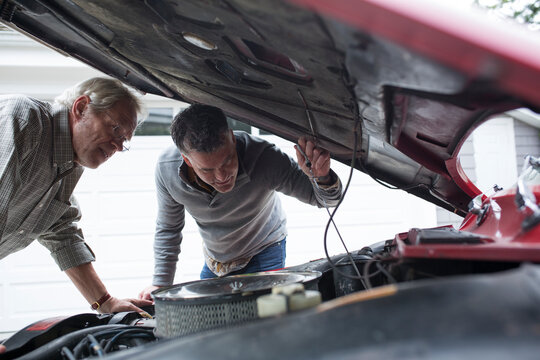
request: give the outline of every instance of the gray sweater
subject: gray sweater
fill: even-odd
[[[182,168],[187,166],[183,161],[179,150],[175,147],[170,147],[163,152],[158,161],[155,174],[158,203],[158,211],[154,247],[155,267],[153,285],[165,286],[173,283],[185,219],[185,209],[195,219],[204,243],[204,251],[207,256],[220,262],[230,262],[236,259],[250,258],[268,246],[283,239],[287,235],[286,218],[276,191],[294,197],[303,202],[321,207],[325,204],[331,207],[337,205],[342,193],[342,185],[334,172],[332,176],[337,180],[332,186],[315,188],[296,162],[271,143],[243,132],[235,132],[239,165],[238,174],[234,188],[230,192],[220,193],[215,191],[211,194],[197,189],[189,183]]]

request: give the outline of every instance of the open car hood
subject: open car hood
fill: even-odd
[[[501,26],[431,1],[375,1],[317,0],[275,1],[231,0],[226,1],[174,0],[164,1],[56,0],[52,1],[4,0],[0,2],[2,22],[98,69],[142,91],[188,102],[201,102],[221,107],[229,116],[294,141],[300,136],[311,136],[337,160],[353,166],[377,179],[465,216],[468,202],[481,192],[464,177],[457,155],[466,136],[490,115],[525,106],[537,112],[540,107],[540,57],[540,41],[510,26]]]

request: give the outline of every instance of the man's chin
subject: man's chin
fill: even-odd
[[[93,161],[75,160],[74,163],[76,163],[79,165],[89,169],[94,169],[98,168],[101,164],[105,162],[106,161],[99,162],[101,161]]]
[[[217,192],[221,193],[225,193],[230,192],[233,188],[233,186],[225,188],[215,188]]]
[[[221,186],[214,185],[214,188],[217,192],[222,193],[226,193],[231,191],[234,187],[234,181],[231,181],[230,184],[228,183]]]

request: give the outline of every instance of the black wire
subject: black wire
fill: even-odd
[[[321,199],[326,210],[340,240],[347,254],[350,259],[352,265],[358,276],[362,276],[361,275],[348,249],[346,244],[343,239],[337,225],[334,221],[327,204],[323,197]],[[313,126],[310,113],[310,110],[303,94],[299,88],[297,91],[301,99],[305,109],[306,114],[311,130],[314,139],[316,139],[316,135]],[[315,177],[314,177],[310,160],[304,152],[301,147],[298,147],[298,151],[304,155],[305,159],[305,164],[309,169],[311,175],[309,178],[315,188],[320,191],[320,188]]]
[[[408,186],[401,187],[388,184],[374,175],[372,173],[368,168],[361,163],[360,164],[361,170],[366,174],[373,180],[384,187],[389,189],[392,190],[400,190],[407,191],[407,192],[412,189],[424,187],[427,185],[423,184],[416,184]]]
[[[87,338],[85,337],[74,347],[73,352],[75,358],[82,358],[82,354],[84,349],[85,349],[87,342]]]
[[[151,342],[156,340],[155,336],[148,334],[142,334],[119,334],[119,336],[111,339],[105,348],[105,352],[109,353],[116,350],[121,350],[123,345],[126,348],[130,348],[145,343]],[[142,341],[143,338],[147,341]],[[141,341],[135,341],[139,339]]]
[[[369,268],[373,262],[378,261],[380,260],[375,257],[365,262],[363,269],[363,274],[364,280],[368,287],[365,289],[371,289],[372,287],[370,279],[371,277],[375,276],[380,273],[380,269],[371,274],[369,274]]]
[[[372,263],[377,260],[373,259],[368,260],[364,265],[363,272],[364,270],[364,280],[367,286],[365,290],[373,288],[372,287],[370,279],[373,276],[369,276],[369,268]],[[378,274],[380,272],[379,269],[376,273]]]
[[[128,330],[152,331],[147,328],[135,326],[123,326],[121,327],[110,330],[105,330],[92,334],[98,339],[113,334],[117,334],[118,332],[122,332]]]
[[[362,113],[357,115],[353,133],[354,133],[354,137],[353,154],[350,169],[349,176],[341,198],[331,214],[325,228],[323,246],[324,244],[324,249],[327,260],[333,269],[333,271],[347,278],[357,280],[361,282],[365,289],[367,289],[366,285],[362,276],[359,272],[353,259],[345,246],[347,254],[351,260],[351,264],[357,273],[357,276],[347,274],[339,270],[336,265],[331,259],[328,250],[328,232],[331,222],[337,228],[333,220],[336,213],[343,201],[351,183],[353,172],[355,168],[355,164],[358,142],[358,127],[360,123],[360,118],[363,118],[363,114],[367,107],[367,105],[362,111]],[[343,239],[340,236],[342,243],[344,243]]]
[[[346,244],[337,226],[337,225],[333,219],[333,216],[330,211],[324,199],[322,199],[325,208],[329,216],[329,220],[333,225],[336,232],[340,240],[351,263],[351,265],[354,269],[358,277],[362,276],[359,271],[353,258],[350,253]],[[316,180],[312,179],[311,180],[316,188],[319,189],[319,187],[317,184]],[[343,197],[345,193],[346,192],[344,192]]]
[[[128,334],[131,336],[136,334],[133,333],[139,333],[135,335],[143,335],[143,334],[150,337],[155,338],[154,334],[153,334],[152,330],[149,330],[137,328],[133,329],[134,328],[130,329],[124,330],[113,336],[107,345],[105,346],[104,351],[105,353],[109,352],[109,351],[118,339]]]
[[[69,360],[76,360],[76,358],[70,349],[65,346],[63,346],[61,350],[61,355]]]
[[[370,104],[364,103],[365,106],[360,114],[358,111],[358,106],[355,107],[357,115],[354,130],[354,134],[353,155],[351,161],[349,177],[341,198],[331,214],[325,228],[323,245],[326,257],[334,272],[336,272],[340,275],[347,278],[360,281],[365,289],[371,289],[371,285],[370,278],[379,273],[383,273],[392,284],[397,282],[389,272],[377,261],[377,265],[378,271],[372,274],[368,274],[370,264],[381,259],[380,257],[375,257],[372,259],[367,261],[363,268],[364,274],[360,274],[341,236],[333,219],[349,188],[352,179],[352,175],[354,170],[358,144],[358,127],[360,123],[360,120],[364,118],[364,113]],[[328,251],[328,231],[331,223],[333,223],[344,246],[348,256],[351,260],[351,264],[357,273],[357,276],[347,274],[339,270],[336,264],[332,261]],[[369,175],[376,182],[390,189],[397,190],[397,189],[406,190],[406,191],[417,187],[423,186],[422,184],[405,187],[392,187],[373,176],[360,162],[360,164],[365,173]]]
[[[393,276],[384,268],[380,262],[376,262],[376,265],[380,272],[382,272],[387,278],[390,282],[391,283],[393,284],[397,283],[397,282]]]
[[[373,288],[372,287],[370,279],[371,278],[381,273],[386,276],[391,283],[397,283],[393,277],[382,265],[379,261],[385,260],[385,257],[377,255],[370,259],[364,264],[363,271],[364,272],[363,277],[369,289]],[[375,272],[369,273],[369,268],[374,262],[378,268]]]
[[[103,349],[108,341],[107,339],[101,339],[100,341],[100,345]]]
[[[113,340],[119,333],[124,333],[129,330],[135,333],[143,333],[147,338],[155,340],[155,336],[153,333],[153,331],[147,328],[143,328],[134,326],[122,326],[121,328],[117,328],[109,330],[105,330],[94,333],[92,337],[95,342],[100,349],[102,349],[103,353],[108,352],[107,347],[103,348],[103,344],[107,343],[106,347],[111,342],[106,338],[112,336]],[[87,357],[93,355],[90,337],[86,336],[77,343],[74,347],[72,352],[68,349],[69,353],[73,356],[74,359],[78,359]]]
[[[103,349],[98,341],[92,334],[88,334],[87,336],[89,344],[89,349],[91,354],[94,353],[98,355],[99,357],[103,357],[104,356],[104,352]]]

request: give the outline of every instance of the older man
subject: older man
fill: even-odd
[[[137,125],[137,114],[142,109],[138,99],[117,80],[102,78],[93,78],[78,84],[55,99],[53,104],[20,95],[6,95],[0,96],[0,251],[0,259],[27,246],[36,239],[48,249],[61,270],[65,272],[94,310],[101,312],[142,311],[138,306],[148,306],[151,302],[135,299],[119,299],[111,296],[93,268],[94,254],[85,242],[77,223],[81,216],[80,209],[72,193],[85,168],[96,168],[117,152],[125,149]]]
[[[158,199],[158,215],[154,246],[155,269],[153,283],[138,295],[142,298],[150,298],[150,292],[161,286],[170,285],[174,278],[184,224],[184,211],[187,210],[197,223],[202,237],[205,262],[200,277],[204,278],[262,271],[281,268],[285,265],[286,218],[276,191],[292,196],[303,202],[318,206],[335,206],[341,198],[342,188],[340,180],[330,168],[330,156],[328,152],[319,148],[311,141],[300,139],[297,148],[298,163],[282,152],[272,144],[243,132],[234,132],[228,128],[225,115],[218,107],[195,104],[176,116],[171,127],[171,133],[176,146],[165,151],[159,159],[156,169],[156,180]]]

